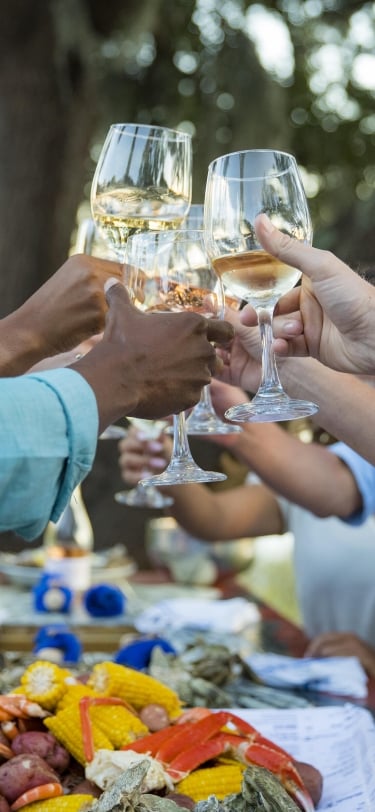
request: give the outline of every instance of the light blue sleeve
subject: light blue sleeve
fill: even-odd
[[[375,513],[375,467],[359,455],[352,449],[343,443],[339,442],[329,446],[329,450],[344,461],[352,473],[362,497],[362,509],[346,519],[341,520],[352,525],[361,525],[370,515]]]
[[[67,504],[74,489],[90,471],[95,456],[98,430],[98,412],[94,392],[81,375],[73,370],[65,368],[11,378],[0,379],[0,531],[12,530],[27,540],[31,540],[43,532],[49,520],[56,521]]]

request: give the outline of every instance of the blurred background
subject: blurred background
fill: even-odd
[[[375,4],[344,0],[279,0],[273,3],[236,0],[37,0],[1,0],[0,44],[0,317],[17,307],[65,261],[75,241],[78,224],[89,215],[89,190],[96,162],[109,125],[114,121],[151,123],[186,130],[193,134],[194,152],[193,202],[202,202],[208,162],[220,154],[243,148],[273,147],[294,153],[300,166],[312,214],[315,245],[332,250],[362,273],[371,275],[375,256]],[[122,487],[117,467],[117,443],[101,442],[94,469],[82,487],[99,549],[123,541],[142,566],[146,563],[143,549],[144,514],[115,504],[112,493]],[[192,451],[211,468],[221,453],[212,443],[208,452],[192,440]],[[15,548],[16,539],[4,534],[1,546]]]

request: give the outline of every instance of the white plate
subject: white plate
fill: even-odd
[[[103,563],[103,556],[94,556],[94,560],[92,570],[92,580],[93,584],[102,582],[119,584],[137,571],[136,563],[130,560],[122,564],[107,567]],[[42,573],[42,568],[38,566],[28,566],[21,563],[13,563],[2,560],[0,556],[0,573],[6,576],[9,582],[20,587],[33,587],[38,581]]]

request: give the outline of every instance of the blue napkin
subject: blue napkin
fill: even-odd
[[[62,659],[61,661],[65,663],[77,663],[80,659],[82,652],[82,645],[79,639],[68,627],[63,624],[51,624],[40,628],[34,638],[34,642],[33,653],[42,655],[43,649],[54,650],[60,653]]]
[[[114,658],[114,662],[126,666],[131,667],[137,670],[142,670],[147,668],[150,662],[152,651],[157,646],[167,653],[176,654],[176,651],[170,643],[163,638],[157,637],[153,638],[142,638],[134,641],[120,649],[116,654]]]
[[[124,613],[126,605],[126,599],[121,589],[117,585],[103,584],[98,584],[88,589],[84,595],[83,601],[86,611],[93,617],[101,617],[101,618],[118,616]]]

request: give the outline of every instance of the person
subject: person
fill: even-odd
[[[373,376],[375,372],[375,334],[372,328],[375,312],[375,289],[371,284],[359,276],[331,253],[309,246],[282,233],[272,226],[266,215],[258,215],[256,227],[259,240],[265,250],[303,271],[302,284],[281,300],[274,323],[275,329],[275,350],[282,355],[278,362],[281,380],[289,395],[312,400],[319,405],[319,422],[328,432],[344,442],[371,463],[375,465],[375,432],[371,430],[375,408],[375,390],[369,386],[365,376]],[[226,318],[234,324],[236,335],[230,351],[223,356],[224,368],[220,376],[222,380],[250,392],[256,391],[260,376],[259,353],[259,332],[254,311],[248,304],[241,312],[227,310]],[[370,487],[373,494],[375,512],[375,475]]]
[[[95,334],[101,333],[104,328],[107,307],[104,291],[104,282],[111,277],[122,280],[122,268],[119,263],[98,259],[82,254],[72,256],[32,295],[19,308],[0,320],[0,376],[12,376],[21,374],[48,358],[67,353]]]
[[[39,536],[50,519],[56,521],[68,502],[73,491],[91,468],[95,454],[97,437],[106,426],[126,415],[154,418],[189,407],[199,399],[201,388],[207,383],[220,364],[211,342],[226,342],[234,335],[231,326],[226,322],[208,320],[192,312],[144,314],[131,305],[125,288],[116,277],[109,277],[104,285],[108,309],[103,337],[92,349],[67,367],[0,379],[0,440],[2,451],[0,466],[0,531],[12,530],[29,540]]]
[[[351,450],[339,442],[328,448],[317,443],[306,444],[277,425],[268,424],[243,424],[243,434],[219,439],[257,474],[256,481],[252,474],[244,485],[223,491],[212,491],[199,484],[169,487],[168,492],[175,500],[168,512],[193,536],[209,541],[292,532],[294,536],[294,562],[297,594],[304,627],[318,656],[322,656],[328,644],[339,652],[339,642],[346,646],[342,653],[350,652],[350,642],[357,641],[352,650],[375,675],[375,594],[373,587],[371,562],[375,563],[375,517],[371,515],[357,527],[354,517],[362,512],[362,491],[366,492],[362,476],[361,458],[358,473]],[[119,445],[119,463],[123,479],[129,484],[134,485],[146,470],[159,471],[165,466],[170,440],[166,438],[145,442],[133,427]],[[235,402],[244,402],[243,391],[213,381],[215,407],[220,413]],[[341,521],[350,517],[353,523]]]

